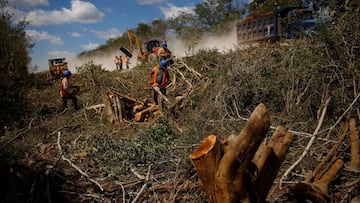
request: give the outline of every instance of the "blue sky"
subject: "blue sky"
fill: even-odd
[[[25,19],[31,22],[26,28],[26,33],[36,45],[29,54],[32,58],[31,66],[38,65],[38,71],[48,70],[47,63],[48,58],[65,57],[69,59],[73,58],[78,54],[83,51],[94,49],[100,45],[105,44],[108,39],[117,37],[123,34],[129,28],[136,28],[139,22],[146,23],[150,23],[156,19],[166,19],[179,13],[179,11],[191,12],[196,4],[201,3],[202,0],[8,0],[8,10],[14,14],[13,19]]]

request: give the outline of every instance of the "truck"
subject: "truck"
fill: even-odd
[[[61,78],[64,70],[68,70],[68,66],[65,58],[54,58],[52,59],[48,59],[49,73],[48,71],[47,78],[48,82],[53,82]]]
[[[137,49],[138,54],[137,55],[138,59],[144,62],[154,62],[158,58],[157,53],[158,55],[158,51],[161,47],[160,41],[156,39],[153,39],[142,43],[139,38],[135,33],[135,32],[131,30],[127,30],[128,37],[130,46],[130,48],[128,49],[124,47],[120,47],[120,49],[123,53],[131,58],[134,49]]]
[[[314,18],[312,10],[308,8],[302,7],[286,7],[278,9],[259,14],[250,15],[236,23],[237,36],[237,40],[239,45],[244,44],[262,41],[272,42],[278,40],[282,38],[289,39],[297,38],[303,36],[305,32],[312,28],[317,24],[317,20]]]

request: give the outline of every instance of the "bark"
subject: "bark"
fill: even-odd
[[[150,116],[150,114],[159,110],[160,110],[160,107],[156,105],[152,105],[147,108],[135,114],[134,119],[135,121],[140,122],[144,121],[145,119],[146,118]]]
[[[322,177],[320,180],[314,182],[314,184],[318,186],[322,192],[327,194],[328,192],[328,187],[330,183],[337,174],[342,168],[344,164],[343,160],[339,159],[331,166],[331,167]]]
[[[256,187],[260,197],[264,202],[267,195],[271,188],[279,170],[282,163],[287,153],[292,142],[294,137],[292,133],[288,131],[285,127],[279,126],[274,133],[271,138],[268,145],[261,145],[255,156],[253,161],[258,169],[258,176],[256,180]]]
[[[115,114],[114,109],[112,107],[111,101],[108,95],[106,94],[107,95],[103,95],[103,99],[105,106],[105,112],[107,116],[110,123],[114,124],[116,121],[117,120]]]
[[[342,168],[344,163],[341,159],[338,159],[322,177],[322,178],[316,181],[312,184],[304,182],[303,182],[296,184],[293,190],[295,196],[298,201],[302,202],[306,202],[306,200],[310,200],[313,202],[322,203],[326,203],[331,202],[331,198],[329,194],[328,193],[328,189],[329,185],[334,178],[337,174]]]
[[[268,113],[264,104],[259,104],[255,109],[239,135],[231,137],[227,142],[226,151],[224,150],[224,146],[219,144],[212,135],[205,139],[204,141],[195,152],[189,156],[198,172],[207,194],[209,202],[229,203],[232,202],[258,202],[257,192],[253,181],[252,180],[252,175],[248,171],[255,167],[252,161],[254,155],[266,134],[270,125],[270,118]],[[198,166],[206,166],[201,168]]]
[[[208,198],[209,202],[216,202],[215,199],[216,188],[213,183],[215,178],[214,174],[216,173],[216,168],[218,164],[221,157],[222,152],[221,146],[215,135],[209,135],[201,144],[199,148],[194,152],[190,154],[190,158],[198,174]]]
[[[336,152],[339,147],[343,142],[348,132],[349,127],[348,122],[344,122],[344,123],[342,126],[342,133],[338,140],[338,141],[330,150],[325,157],[311,173],[306,177],[305,182],[309,183],[310,182],[311,182],[314,177],[316,179],[314,180],[321,179],[318,177],[321,177],[330,167],[335,160],[333,160],[334,155],[336,158]]]

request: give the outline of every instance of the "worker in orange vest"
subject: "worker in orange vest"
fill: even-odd
[[[127,54],[125,58],[126,68],[129,69],[129,56]]]
[[[79,89],[80,88],[76,86],[72,86],[70,80],[71,73],[69,70],[65,70],[63,73],[63,77],[61,81],[61,86],[60,95],[62,99],[62,105],[61,112],[63,112],[66,110],[67,104],[67,100],[72,100],[73,102],[74,107],[77,111],[79,109],[77,99],[75,95],[78,94]]]
[[[163,110],[164,106],[163,98],[159,94],[159,92],[154,88],[158,88],[160,89],[160,93],[166,96],[166,87],[169,81],[169,73],[167,69],[167,62],[164,58],[160,61],[160,65],[155,66],[152,70],[150,77],[150,83],[153,89],[153,98],[156,105],[161,104],[160,106]]]
[[[121,55],[119,56],[115,55],[115,60],[114,61],[116,65],[116,68],[119,70],[123,69],[122,68],[122,56]]]
[[[170,58],[172,53],[171,52],[167,47],[167,44],[165,40],[162,44],[162,48],[161,46],[158,51],[158,55],[160,58],[160,60],[164,59],[166,60]]]

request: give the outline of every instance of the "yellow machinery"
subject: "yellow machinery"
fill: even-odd
[[[130,46],[129,50],[123,47],[119,49],[125,54],[130,57],[132,57],[132,53],[134,49],[134,46],[138,51],[138,59],[139,59],[146,62],[156,60],[158,51],[161,46],[160,45],[160,41],[158,40],[153,40],[147,41],[142,44],[139,39],[137,35],[131,30],[127,30]]]

